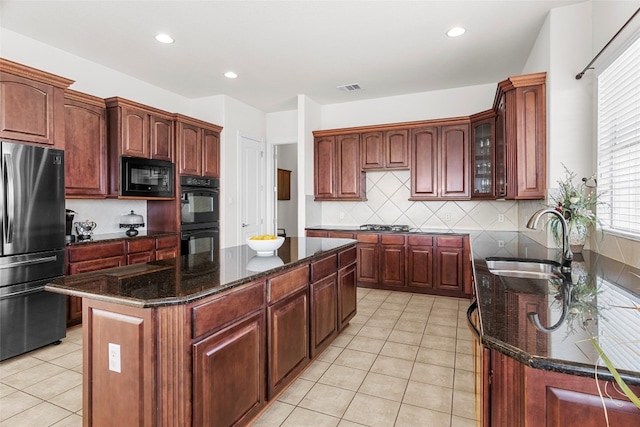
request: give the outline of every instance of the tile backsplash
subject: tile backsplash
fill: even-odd
[[[67,209],[71,209],[77,213],[74,218],[74,222],[77,221],[89,220],[94,221],[97,225],[93,234],[103,234],[120,233],[124,234],[126,230],[119,227],[120,214],[129,214],[132,210],[137,214],[142,215],[146,224],[147,220],[147,206],[146,201],[142,200],[94,199],[67,199],[65,204]],[[146,230],[146,225],[137,230]]]
[[[392,172],[366,172],[366,188],[367,202],[321,202],[322,218],[322,225],[400,224],[405,224],[413,228],[448,230],[485,230],[518,231],[518,201],[448,201],[444,202],[432,201],[409,201],[410,191],[410,171],[394,171]]]

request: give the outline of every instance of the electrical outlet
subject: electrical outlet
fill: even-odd
[[[505,245],[505,244],[504,240],[498,240],[498,246],[499,248],[503,248]]]
[[[121,358],[120,345],[111,343],[108,343],[108,356],[109,370],[114,372],[121,373]]]
[[[444,215],[445,221],[451,221],[451,214],[449,213],[445,213],[445,217]]]
[[[498,217],[498,222],[503,223],[504,221],[504,216],[503,214],[499,214]]]
[[[341,219],[341,220],[345,218],[345,213],[342,211],[340,211],[339,214],[339,219]]]

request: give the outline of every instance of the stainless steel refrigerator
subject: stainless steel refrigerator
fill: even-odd
[[[0,231],[1,237],[0,258],[0,361],[58,341],[66,336],[66,309],[65,296],[45,291],[44,286],[50,279],[64,275],[65,239],[64,161],[64,151],[0,140],[1,159],[0,164]]]

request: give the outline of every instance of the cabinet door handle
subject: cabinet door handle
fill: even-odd
[[[251,224],[247,224],[243,223],[242,224],[243,229],[245,227],[247,227]]]

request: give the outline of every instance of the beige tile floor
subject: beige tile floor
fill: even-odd
[[[358,288],[358,314],[332,344],[254,423],[254,427],[379,426],[424,426],[451,427],[474,426],[474,391],[471,335],[464,317],[469,300]],[[77,327],[68,330],[62,344],[43,348],[0,363],[0,427],[56,426],[54,427],[82,426],[82,329]]]

